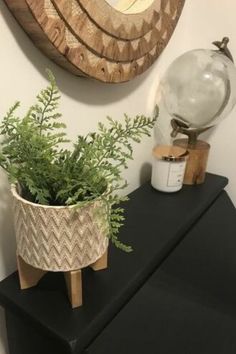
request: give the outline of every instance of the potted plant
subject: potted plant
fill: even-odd
[[[82,303],[81,298],[72,299],[76,287],[81,291],[81,268],[91,265],[95,270],[106,268],[107,249],[109,240],[117,247],[127,252],[132,251],[131,247],[124,244],[117,237],[119,229],[124,220],[123,209],[118,205],[127,198],[119,196],[118,191],[126,187],[121,175],[123,168],[127,168],[127,161],[132,158],[132,142],[140,142],[140,138],[144,135],[148,135],[154,125],[156,118],[148,118],[144,116],[138,116],[132,119],[125,115],[124,125],[108,117],[108,125],[99,122],[97,131],[84,136],[79,136],[71,149],[63,147],[70,141],[66,138],[65,125],[60,121],[61,115],[57,110],[60,98],[60,94],[53,75],[48,70],[49,85],[46,89],[42,90],[37,97],[37,103],[30,108],[22,119],[15,115],[19,102],[12,107],[3,119],[0,128],[2,138],[0,156],[0,166],[7,172],[11,185],[11,190],[13,197],[15,227],[17,243],[18,268],[20,276],[21,288],[26,288],[36,284],[44,273],[48,271],[60,271],[65,272],[73,306],[76,307]]]

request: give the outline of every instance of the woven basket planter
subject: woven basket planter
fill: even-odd
[[[60,271],[64,272],[76,270],[83,268],[94,263],[106,252],[108,245],[108,225],[106,217],[104,203],[100,200],[96,200],[90,204],[80,208],[58,206],[46,206],[29,202],[20,196],[15,185],[10,188],[13,196],[14,220],[17,244],[17,254],[28,264],[36,268],[47,271]]]

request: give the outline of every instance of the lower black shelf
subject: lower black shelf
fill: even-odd
[[[147,353],[152,354],[236,354],[236,338],[235,334],[236,326],[236,211],[225,191],[222,194],[196,225],[192,229],[184,240],[163,264],[153,275],[88,349],[88,354],[128,354],[132,353],[139,354]]]

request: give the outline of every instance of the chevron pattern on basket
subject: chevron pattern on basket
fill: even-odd
[[[17,192],[15,186],[12,186],[14,216],[14,220],[17,243],[17,253],[23,258],[25,262],[37,268],[49,271],[70,271],[80,269],[92,264],[104,254],[108,246],[108,225],[106,217],[104,204],[100,201],[96,201],[89,205],[78,209],[67,207],[53,207],[34,204],[22,199]]]

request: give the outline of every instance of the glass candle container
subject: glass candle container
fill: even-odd
[[[154,188],[160,191],[165,192],[174,192],[178,191],[182,188],[185,171],[187,158],[188,158],[188,153],[185,149],[175,146],[159,145],[161,146],[156,146],[153,150],[153,159],[152,174],[151,183]]]

